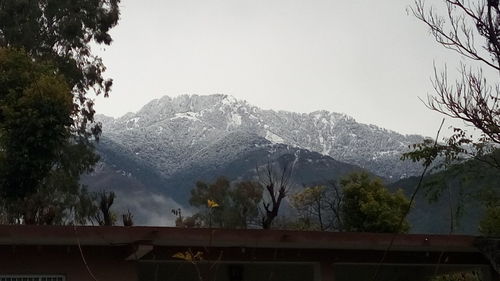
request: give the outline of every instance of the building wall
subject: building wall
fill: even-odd
[[[333,270],[335,273],[335,281],[368,280],[373,280],[376,274],[376,280],[392,280],[397,281],[401,280],[408,281],[426,281],[431,280],[433,276],[443,274],[459,272],[468,272],[477,271],[481,276],[480,280],[489,281],[490,268],[486,266],[468,266],[464,265],[460,266],[451,266],[446,264],[422,265],[415,264],[411,265],[399,264],[401,265],[383,265],[381,266],[373,264],[333,264]]]
[[[40,274],[51,274],[64,275],[67,281],[88,281],[93,279],[87,269],[78,248],[74,246],[60,246],[56,247],[40,246],[4,246],[0,248],[0,275],[23,274],[29,275]],[[123,247],[98,247],[86,248],[82,248],[84,257],[90,270],[97,280],[102,281],[137,281],[137,261],[126,261],[127,253],[127,249]]]
[[[82,247],[83,259],[78,247],[74,246],[0,246],[0,275],[64,275],[67,281],[94,281],[85,265],[84,258],[95,279],[101,281],[152,281],[156,280],[167,281],[199,281],[197,270],[209,280],[228,281],[260,281],[264,280],[283,281],[334,281],[371,280],[377,266],[372,264],[335,264],[331,262],[289,262],[223,261],[212,264],[205,262],[195,268],[190,262],[157,262],[158,257],[148,261],[127,261],[126,258],[132,254],[131,246],[110,246]],[[400,264],[396,265],[386,265],[381,268],[378,280],[397,280],[414,281],[427,280],[435,271],[436,265],[417,265]],[[489,280],[498,280],[498,275],[491,272],[488,266],[470,266],[462,265],[452,266],[442,264],[439,268],[439,273],[478,269],[483,270],[485,274],[493,276]]]
[[[231,263],[229,262],[223,262],[201,263],[194,265],[188,262],[141,262],[139,265],[139,281],[150,281],[154,280],[169,281],[199,281],[198,271],[203,280],[232,281],[260,281],[264,280],[283,281],[310,281],[321,280],[315,274],[315,264],[311,263],[283,263],[277,262],[273,263],[267,262],[238,262]]]

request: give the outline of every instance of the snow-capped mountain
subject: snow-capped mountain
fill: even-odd
[[[259,180],[268,163],[285,163],[293,167],[290,188],[291,194],[305,186],[335,182],[347,174],[364,169],[392,181],[390,188],[403,187],[407,193],[412,191],[418,178],[404,178],[421,173],[421,168],[418,164],[400,161],[400,157],[410,144],[421,142],[423,137],[414,135],[406,136],[371,125],[357,123],[354,119],[346,115],[324,111],[308,113],[297,113],[282,111],[264,110],[226,95],[165,97],[152,101],[135,113],[129,113],[119,118],[97,116],[103,127],[103,134],[96,148],[102,159],[93,172],[81,179],[93,191],[104,189],[114,191],[118,196],[113,210],[121,214],[129,210],[134,214],[135,223],[141,225],[172,225],[175,219],[170,210],[181,208],[184,215],[190,215],[189,199],[190,192],[198,180],[209,182],[222,175],[231,180]],[[437,220],[435,214],[448,214],[448,204],[429,205],[426,198],[420,193],[409,216],[413,226],[413,231],[434,232],[448,232],[442,225],[447,225],[443,215]],[[448,181],[457,184],[454,173]],[[479,209],[473,201],[470,209]]]
[[[375,126],[357,123],[353,118],[346,115],[325,111],[317,111],[309,113],[297,113],[284,111],[264,110],[228,95],[184,95],[173,98],[166,96],[160,99],[153,100],[136,113],[129,113],[117,119],[100,115],[96,118],[103,124],[103,142],[112,142],[124,152],[134,156],[137,160],[152,166],[164,177],[169,177],[194,165],[208,164],[217,166],[223,162],[228,162],[256,146],[265,144],[266,140],[273,143],[283,144],[320,153],[331,157],[336,160],[360,166],[382,177],[395,180],[418,173],[420,169],[419,165],[413,163],[400,161],[401,153],[407,149],[408,145],[422,141],[423,137],[415,135],[404,135]],[[260,141],[255,142],[255,138],[249,136],[262,137]]]

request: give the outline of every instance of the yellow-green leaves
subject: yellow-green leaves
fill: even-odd
[[[203,260],[203,255],[204,253],[200,251],[198,251],[195,253],[194,253],[191,250],[183,252],[178,252],[171,256],[174,258],[180,259],[185,261],[193,263],[198,262]]]
[[[215,208],[219,207],[219,204],[213,200],[209,199],[207,201],[207,206],[210,208]]]

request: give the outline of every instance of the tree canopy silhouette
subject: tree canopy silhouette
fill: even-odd
[[[49,0],[27,1],[0,0],[0,191],[3,198],[10,202],[1,202],[10,216],[9,220],[24,218],[25,222],[42,222],[44,213],[59,212],[55,218],[65,215],[76,221],[84,221],[88,214],[82,214],[79,210],[89,209],[79,204],[90,200],[79,183],[79,178],[82,173],[90,171],[98,159],[93,150],[93,139],[98,139],[101,132],[101,126],[94,121],[94,104],[88,93],[109,95],[113,80],[102,77],[105,67],[100,57],[93,54],[91,46],[97,44],[109,45],[112,41],[109,30],[117,24],[119,17],[119,0],[83,0],[67,1]],[[50,212],[45,209],[44,204],[52,207]]]
[[[88,90],[93,90],[98,94],[108,95],[112,85],[112,80],[103,78],[103,73],[106,69],[100,57],[92,54],[91,43],[109,45],[112,41],[109,31],[118,23],[120,0],[74,0],[70,1],[48,0],[29,1],[25,0],[14,1],[8,0],[0,0],[0,47],[23,49],[33,58],[37,60],[51,60],[59,73],[63,75],[74,96],[75,113],[78,113],[78,118],[74,118],[73,123],[79,134],[86,137],[90,134],[98,135],[100,128],[94,125],[88,132],[86,124],[94,122],[93,101],[87,97]]]

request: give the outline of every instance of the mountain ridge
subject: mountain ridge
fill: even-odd
[[[416,135],[405,135],[373,125],[357,123],[355,119],[345,114],[319,110],[308,113],[297,113],[281,110],[262,109],[228,95],[217,94],[208,96],[190,95],[183,95],[172,98],[167,96],[153,100],[134,113],[128,113],[118,118],[97,115],[96,119],[103,124],[103,136],[132,149],[134,153],[140,157],[141,153],[151,154],[138,148],[125,139],[136,139],[137,143],[149,144],[156,148],[159,143],[167,143],[177,146],[175,151],[167,153],[175,162],[189,156],[193,151],[197,151],[235,131],[254,133],[274,143],[281,143],[298,147],[330,156],[337,160],[363,167],[382,177],[394,180],[417,174],[420,170],[419,166],[413,163],[399,161],[399,157],[411,144],[420,142],[424,137]],[[168,175],[174,173],[181,167],[174,167],[175,163],[166,163],[158,167]],[[141,134],[149,136],[141,138],[136,136]]]

